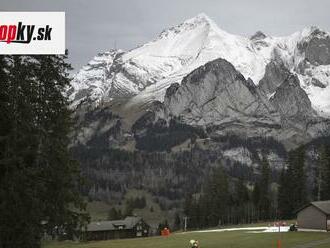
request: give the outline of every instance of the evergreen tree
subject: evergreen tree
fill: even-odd
[[[281,173],[279,185],[278,198],[278,217],[282,219],[288,219],[292,217],[292,213],[291,200],[290,198],[291,194],[289,193],[290,189],[290,183],[286,170],[286,168],[283,168]]]
[[[325,168],[323,180],[323,184],[322,199],[325,200],[330,200],[330,146],[325,146],[325,164],[324,166]]]
[[[249,200],[249,192],[243,180],[239,179],[235,181],[234,190],[234,191],[231,195],[231,208],[234,213],[233,217],[234,219],[235,224],[244,223],[248,221],[247,211]]]
[[[215,226],[219,224],[219,223],[223,223],[227,221],[226,219],[227,209],[227,205],[229,202],[229,188],[227,175],[226,175],[221,167],[217,167],[213,172],[210,179],[205,191],[205,195],[204,198],[206,202],[206,207],[208,210],[208,226]]]
[[[71,113],[68,108],[68,99],[62,94],[69,84],[68,71],[71,67],[65,62],[66,56],[1,56],[0,63],[2,65],[0,74],[1,88],[0,109],[2,114],[0,120],[0,145],[1,149],[0,158],[1,177],[0,184],[0,209],[1,213],[0,226],[0,247],[8,248],[15,247],[39,247],[41,236],[44,231],[54,235],[64,233],[72,234],[77,225],[86,221],[89,217],[81,212],[85,206],[79,195],[79,188],[81,184],[81,179],[77,163],[72,160],[68,147],[69,143],[69,135],[72,126]]]
[[[187,194],[185,198],[183,209],[184,210],[184,214],[189,217],[191,217],[193,214],[193,210],[192,212],[193,208],[192,209],[193,202],[193,198],[191,194]]]
[[[290,218],[294,217],[295,211],[302,206],[307,203],[307,199],[306,192],[307,194],[306,186],[305,163],[305,148],[306,147],[302,146],[297,149],[289,153],[288,165],[286,169],[281,177],[281,183],[278,202],[279,202],[279,211],[282,217],[286,218]]]
[[[261,164],[261,177],[259,182],[260,192],[259,202],[258,206],[260,210],[261,217],[264,221],[265,220],[269,219],[270,215],[270,169],[268,161],[264,157]]]
[[[260,174],[254,186],[253,195],[253,203],[257,210],[257,219],[259,219],[266,220],[270,218],[271,203],[270,198],[270,169],[268,161],[264,157],[259,168]]]
[[[249,195],[248,190],[243,180],[238,179],[236,182],[235,189],[235,194],[237,198],[237,205],[241,205],[249,201]]]
[[[307,200],[306,180],[305,165],[305,148],[306,147],[302,146],[296,150],[289,154],[289,181],[293,184],[292,187],[292,199],[294,203],[293,206],[293,211],[296,210],[305,204],[306,204]],[[291,178],[290,176],[291,174],[292,176]]]
[[[326,149],[326,147],[323,143],[319,149],[319,157],[317,165],[316,175],[317,187],[317,199],[318,201],[323,200],[328,200],[330,195],[329,191],[330,187],[330,183],[329,174],[330,176],[329,156]]]
[[[179,214],[177,213],[175,214],[174,223],[174,230],[180,230],[181,226],[181,219]]]

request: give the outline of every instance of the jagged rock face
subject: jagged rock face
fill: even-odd
[[[121,141],[122,137],[121,122],[121,118],[113,113],[108,109],[104,108],[98,109],[88,110],[84,115],[76,115],[77,118],[75,131],[71,138],[73,147],[74,146],[82,145],[87,147],[92,146],[106,148],[112,147]],[[84,118],[79,119],[82,116]]]
[[[263,97],[255,86],[252,81],[247,81],[230,63],[222,59],[217,59],[197,69],[183,79],[180,87],[176,84],[171,86],[166,93],[164,103],[169,114],[173,116],[180,116],[186,124],[202,126],[206,125],[210,126],[228,124],[235,122],[246,123],[256,123],[268,125],[278,124],[280,120],[279,116],[269,103]]]
[[[149,128],[158,120],[163,120],[167,119],[167,117],[166,110],[164,104],[158,101],[154,101],[150,106],[147,112],[143,115],[133,124],[132,128],[132,132],[133,132],[135,136],[140,136],[146,133],[148,128]]]
[[[263,32],[259,31],[258,30],[255,34],[250,37],[250,40],[261,40],[266,38],[267,37]]]
[[[225,135],[229,133],[235,133],[249,137],[270,136],[285,143],[291,147],[306,140],[328,134],[329,122],[325,119],[320,117],[312,107],[310,99],[300,85],[299,78],[287,70],[282,63],[272,62],[267,66],[266,74],[258,88],[251,79],[246,80],[228,61],[219,58],[195,70],[183,79],[181,85],[175,83],[168,88],[166,92],[164,103],[159,114],[149,115],[149,121],[156,123],[160,119],[169,120],[173,118],[177,118],[187,125],[204,127],[210,136]]]
[[[281,114],[283,117],[296,119],[294,120],[299,121],[315,116],[317,116],[311,105],[311,101],[309,100],[308,96],[304,90],[300,86],[299,80],[297,76],[291,75],[276,89],[276,92],[270,101]]]
[[[311,81],[312,85],[313,85],[320,88],[326,88],[327,85],[323,83],[319,80],[315,78],[312,78]]]
[[[110,79],[114,71],[110,71],[116,67],[110,67],[116,63],[117,58],[123,53],[120,51],[111,50],[110,52],[101,53],[94,57],[87,65],[82,68],[71,83],[71,86],[67,93],[70,99],[73,103],[75,107],[81,103],[86,102],[99,104],[104,96],[105,94],[109,95],[110,91],[116,91],[116,87],[112,84]],[[128,91],[123,90],[122,93],[124,94]],[[117,91],[118,94],[118,88]]]
[[[305,53],[305,57],[311,64],[316,65],[329,65],[330,63],[330,36],[326,33],[318,29],[315,29],[308,38],[307,38],[300,43],[298,44],[298,48],[300,51]]]
[[[259,83],[259,88],[264,92],[267,94],[272,94],[289,76],[291,74],[289,70],[287,69],[283,63],[279,63],[275,61],[271,61],[266,67],[264,76]]]

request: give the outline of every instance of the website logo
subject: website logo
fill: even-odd
[[[0,54],[65,54],[65,12],[0,12]]]

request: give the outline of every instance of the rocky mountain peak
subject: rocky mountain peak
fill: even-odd
[[[271,60],[266,66],[264,77],[260,80],[259,84],[259,88],[264,92],[267,94],[272,94],[277,88],[279,86],[284,82],[291,73],[290,72],[282,62],[278,62],[274,60]]]
[[[258,30],[255,34],[250,37],[250,40],[255,40],[253,41],[265,39],[267,37],[263,32],[259,31]]]
[[[188,75],[183,79],[182,84],[186,84],[189,82],[195,84],[201,83],[201,82],[204,78],[206,73],[211,73],[218,76],[222,78],[226,78],[226,79],[239,77],[244,79],[244,76],[239,73],[232,64],[225,60],[225,59],[220,58],[209,62],[202,66],[198,68]],[[227,79],[222,82],[227,82]],[[222,81],[218,81],[219,83]]]
[[[177,116],[183,119],[187,124],[200,126],[201,125],[217,125],[224,126],[228,124],[235,126],[233,123],[242,121],[248,123],[259,122],[263,125],[275,124],[279,119],[276,113],[275,115],[271,106],[263,99],[250,79],[247,81],[242,74],[237,71],[232,64],[223,59],[216,59],[195,70],[183,79],[181,86],[175,85],[169,88],[165,97],[164,103],[168,113],[172,116]],[[258,117],[264,116],[257,120]]]
[[[163,39],[172,36],[177,35],[184,32],[199,28],[203,28],[208,29],[212,27],[216,29],[218,28],[216,24],[204,13],[200,13],[194,17],[186,20],[180,24],[166,29],[162,31],[158,38],[155,40]]]
[[[304,54],[307,61],[313,65],[330,65],[330,34],[324,31],[317,27],[310,27],[302,31],[302,35],[303,37],[297,46],[300,53]]]
[[[306,93],[300,86],[299,78],[295,75],[291,74],[277,89],[275,94],[270,100],[275,107],[281,114],[283,116],[287,118],[294,118],[296,122],[298,120],[302,120],[306,121],[305,117],[311,117],[315,116],[315,111],[312,109],[311,102]]]
[[[194,17],[189,19],[184,22],[187,23],[205,23],[212,24],[214,23],[212,19],[211,21],[211,18],[204,13],[202,12],[200,13]]]
[[[306,27],[308,28],[303,29],[302,34],[303,36],[312,38],[313,37],[323,38],[330,35],[329,34],[329,33],[321,29],[320,27],[316,26],[309,26],[311,27]]]

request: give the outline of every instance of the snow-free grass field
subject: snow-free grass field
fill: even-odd
[[[325,244],[316,244],[316,246],[305,246],[308,247],[317,247],[319,248],[330,247],[330,233],[308,232],[296,232],[274,233],[250,233],[247,231],[227,231],[225,232],[204,232],[202,233],[194,232],[182,234],[182,233],[173,234],[168,237],[155,237],[135,239],[116,240],[92,242],[80,243],[76,243],[67,241],[63,242],[48,243],[43,246],[46,248],[187,248],[190,239],[196,239],[200,241],[200,247],[203,248],[277,248],[277,239],[281,237],[282,243],[282,248],[300,248],[300,245],[322,240],[327,240]]]

